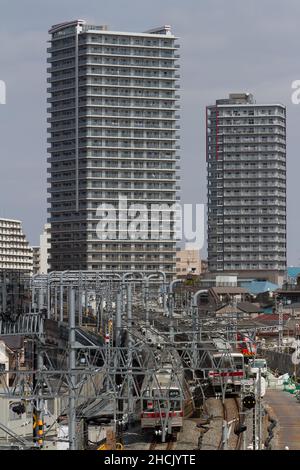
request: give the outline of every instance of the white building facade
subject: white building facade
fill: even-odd
[[[248,273],[251,278],[251,272],[274,272],[283,273],[286,268],[286,108],[280,104],[257,104],[250,93],[230,94],[229,98],[217,100],[215,104],[207,107],[207,165],[208,197],[208,266],[210,271],[231,271],[239,273]]]
[[[49,269],[49,256],[51,235],[50,232],[50,224],[45,224],[42,234],[40,236],[40,246],[32,246],[33,254],[33,274],[47,274]]]
[[[51,230],[50,270],[89,269],[123,271],[134,270],[153,271],[162,270],[174,276],[176,269],[175,214],[174,207],[179,189],[177,172],[179,168],[178,121],[179,57],[177,40],[167,25],[144,33],[134,33],[110,31],[104,26],[87,25],[83,19],[53,26],[50,31],[49,64],[50,103],[49,154],[49,219]],[[116,225],[118,236],[100,240],[96,229],[99,221],[97,210],[102,204],[112,204],[118,209],[119,198],[126,199],[128,208],[133,204],[144,204],[149,213],[143,218],[142,237],[134,239],[121,232],[132,220],[128,214],[121,222],[118,211]],[[170,223],[170,235],[151,236],[149,215],[152,204],[165,205]],[[144,217],[145,207],[140,210]]]
[[[30,247],[22,228],[22,223],[18,220],[0,218],[0,270],[14,270],[28,272],[32,272],[33,266],[33,261],[32,248]]]
[[[50,231],[51,227],[50,224],[45,224],[43,231],[43,232],[40,236],[40,273],[43,274],[47,274],[47,273],[49,269],[49,254],[51,243],[51,235]]]

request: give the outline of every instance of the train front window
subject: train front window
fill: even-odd
[[[181,410],[181,401],[179,400],[171,400],[170,403],[170,410],[177,411]]]
[[[165,409],[168,408],[168,402],[164,400],[160,400],[159,402],[159,406],[161,409]]]
[[[243,361],[239,360],[236,360],[234,364],[235,368],[238,369],[243,369],[244,367]]]
[[[217,364],[217,368],[224,369],[232,369],[233,367],[233,361],[230,360],[230,358],[222,357],[223,358],[218,359],[216,363]]]
[[[154,407],[153,401],[147,400],[143,400],[143,409],[145,409],[152,410]]]
[[[229,357],[223,356],[225,357],[218,358],[216,362],[217,368],[224,369],[230,369],[228,370],[237,369],[243,369],[244,367],[244,363],[243,358],[237,357]]]

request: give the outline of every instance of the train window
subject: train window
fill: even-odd
[[[225,356],[221,357],[216,357],[215,359],[216,367],[222,369],[243,369],[244,365],[244,362],[242,357],[232,357]]]
[[[244,366],[243,361],[235,361],[234,365],[235,367],[235,368],[239,369],[243,369]]]
[[[178,390],[170,390],[169,393],[169,397],[172,398],[176,398],[180,396],[180,391]]]
[[[159,400],[159,407],[160,409],[164,409],[168,407],[168,402],[165,400]]]
[[[181,410],[181,403],[178,399],[178,401],[171,400],[170,403],[170,409],[176,411]]]
[[[148,400],[143,400],[143,409],[149,409],[147,410],[153,409],[154,405],[153,407],[153,402],[151,402]]]
[[[234,358],[234,363],[235,367],[239,369],[243,369],[244,365],[244,361],[242,357],[236,357],[238,358]]]
[[[230,358],[224,357],[222,358],[217,358],[216,362],[217,368],[226,369],[232,369],[233,367],[233,361],[230,360]]]

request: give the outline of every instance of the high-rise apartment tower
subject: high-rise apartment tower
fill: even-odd
[[[250,93],[229,94],[229,99],[218,99],[215,104],[207,107],[206,119],[207,131],[208,226],[208,262],[210,271],[233,271],[243,273],[245,278],[255,272],[283,272],[286,267],[286,110],[282,104],[257,104]]]
[[[173,236],[175,220],[173,206],[176,202],[178,160],[179,156],[178,133],[178,101],[179,57],[177,40],[168,26],[141,33],[134,33],[110,31],[106,26],[92,26],[81,20],[54,25],[49,32],[51,36],[48,62],[50,103],[49,154],[49,219],[51,230],[50,270],[89,269],[123,271],[134,270],[154,271],[163,270],[171,275],[175,273],[176,255],[176,244]],[[134,204],[147,204],[147,212],[153,204],[165,205],[171,225],[170,237],[151,235],[150,212],[145,216],[145,210],[141,208],[143,222],[138,231],[144,232],[142,237],[126,236],[124,229],[132,220],[134,210],[121,219],[118,210],[120,198],[126,201],[128,209]],[[112,223],[108,231],[115,227],[118,235],[111,234],[106,240],[100,237],[96,230],[99,222],[99,208],[112,203],[116,208],[116,226]]]

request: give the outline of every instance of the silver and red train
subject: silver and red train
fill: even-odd
[[[213,354],[213,368],[208,374],[208,378],[215,392],[220,392],[223,390],[227,393],[239,393],[241,389],[242,381],[246,378],[244,358],[243,354],[239,352],[222,352]]]
[[[153,430],[156,434],[160,434],[164,425],[170,435],[178,432],[182,429],[184,416],[188,416],[193,412],[194,408],[193,400],[186,382],[184,378],[184,371],[174,374],[174,366],[171,364],[164,364],[162,368],[157,371],[151,383],[144,382],[142,388],[141,411],[141,428],[144,430]]]

